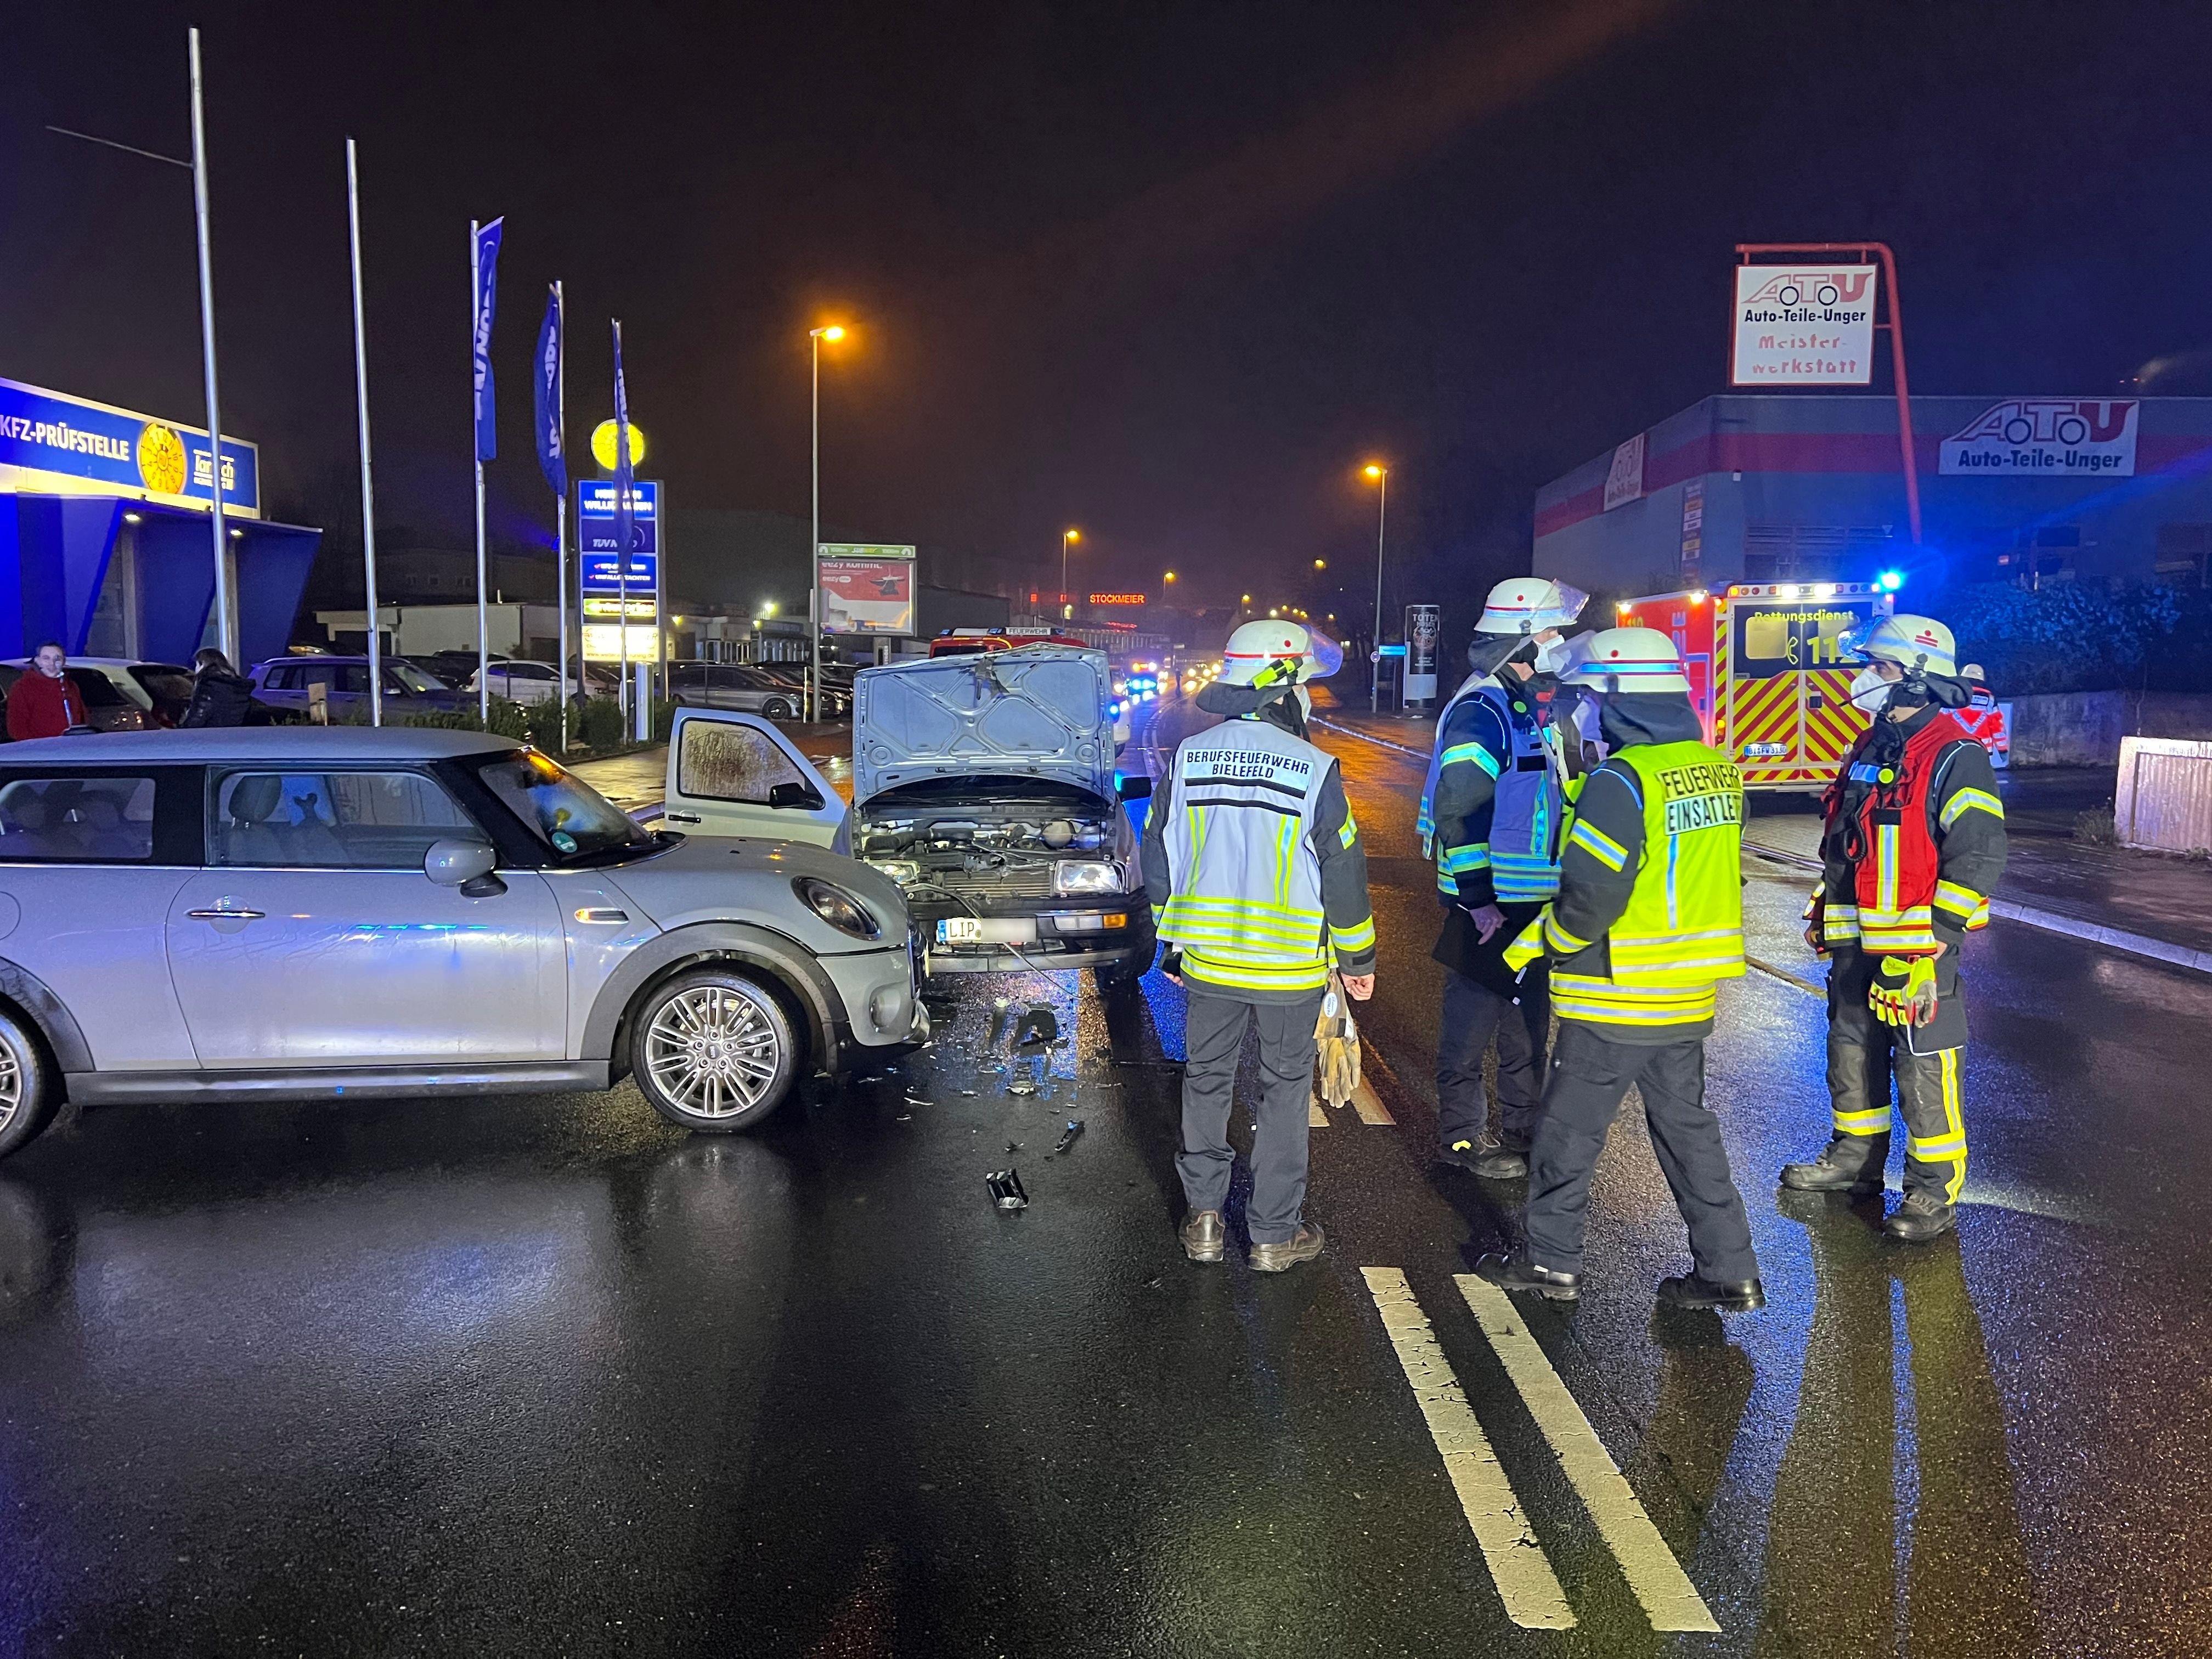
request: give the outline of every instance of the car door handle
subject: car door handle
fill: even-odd
[[[265,914],[258,910],[240,908],[200,908],[188,911],[187,915],[193,919],[211,920],[246,920],[263,919]]]
[[[662,816],[665,821],[675,823],[697,823],[702,821],[700,814],[663,810]]]

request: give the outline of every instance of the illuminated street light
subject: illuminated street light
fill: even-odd
[[[823,340],[836,343],[847,337],[844,326],[832,324],[809,330],[811,360],[811,578],[808,604],[810,665],[808,715],[819,720],[821,706],[820,649],[822,600],[820,579],[819,442],[819,349]]]
[[[1373,648],[1376,654],[1371,667],[1370,690],[1370,713],[1379,713],[1380,651],[1382,641],[1382,617],[1384,535],[1387,515],[1387,467],[1377,462],[1370,462],[1362,470],[1364,477],[1378,484],[1377,563],[1374,619]]]
[[[1317,557],[1313,562],[1313,568],[1317,570],[1322,570],[1327,568],[1325,559]]]
[[[1062,560],[1060,596],[1065,614],[1072,614],[1067,608],[1070,603],[1067,576],[1068,551],[1072,544],[1080,539],[1080,532],[1073,526],[1063,532]]]

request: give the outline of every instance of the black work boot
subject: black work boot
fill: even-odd
[[[1885,1234],[1901,1242],[1917,1243],[1928,1243],[1953,1230],[1956,1224],[1955,1206],[1943,1201],[1937,1194],[1922,1188],[1909,1191],[1882,1224]]]
[[[1276,1243],[1252,1243],[1248,1254],[1249,1265],[1254,1272],[1279,1273],[1319,1256],[1325,1245],[1325,1234],[1318,1224],[1302,1220],[1291,1240]]]
[[[1818,1192],[1841,1191],[1859,1198],[1870,1195],[1881,1190],[1887,1150],[1887,1139],[1837,1136],[1815,1161],[1785,1164],[1779,1176],[1782,1186],[1796,1190]]]
[[[1486,1130],[1471,1138],[1462,1136],[1446,1142],[1438,1151],[1439,1161],[1488,1179],[1515,1179],[1527,1176],[1528,1142],[1518,1137],[1501,1136]]]
[[[1486,1280],[1513,1292],[1534,1292],[1549,1299],[1571,1301],[1578,1299],[1581,1274],[1553,1271],[1533,1263],[1523,1255],[1486,1254],[1476,1262],[1476,1273]]]
[[[1216,1209],[1192,1212],[1179,1231],[1180,1238],[1188,1260],[1201,1263],[1218,1263],[1224,1260],[1225,1246],[1225,1230],[1221,1212]]]
[[[1664,1306],[1690,1309],[1709,1309],[1726,1312],[1753,1312],[1765,1305],[1762,1285],[1757,1278],[1738,1283],[1713,1282],[1694,1273],[1689,1275],[1667,1278],[1660,1281],[1656,1299]]]

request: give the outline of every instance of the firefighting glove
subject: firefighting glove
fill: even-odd
[[[1881,959],[1869,995],[1869,1007],[1878,1019],[1894,1027],[1923,1026],[1932,1022],[1936,1013],[1936,966],[1933,958],[1886,957]]]

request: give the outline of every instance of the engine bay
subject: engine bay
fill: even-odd
[[[1054,883],[1054,866],[1067,860],[1114,861],[1114,878],[1085,885],[1091,890],[1117,892],[1124,890],[1129,851],[1117,834],[1118,810],[1073,788],[1008,795],[944,792],[943,786],[892,793],[870,802],[855,823],[855,854],[906,885],[941,886],[970,891],[996,890],[1006,896],[1024,896],[1024,890],[1080,890]]]

